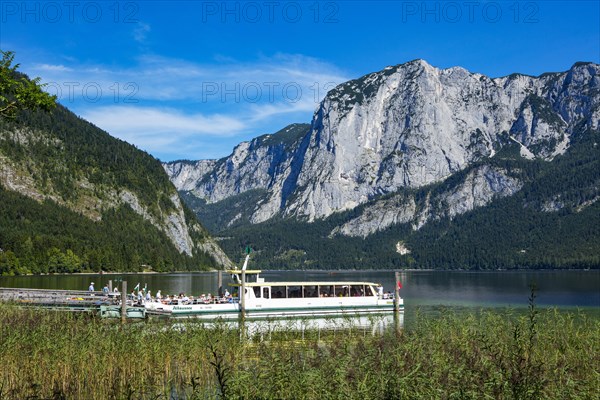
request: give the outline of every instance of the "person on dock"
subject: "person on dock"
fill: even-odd
[[[89,286],[88,291],[92,292],[95,291],[94,286],[94,282],[91,282]]]

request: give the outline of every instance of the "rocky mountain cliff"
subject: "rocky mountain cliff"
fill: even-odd
[[[438,69],[419,59],[350,81],[331,90],[315,111],[311,124],[293,124],[279,131],[238,145],[230,156],[217,160],[171,162],[163,166],[179,192],[228,253],[249,244],[259,250],[256,257],[263,266],[274,268],[373,268],[409,266],[435,268],[599,267],[600,210],[600,66],[592,63],[576,63],[568,71],[535,77],[516,74],[495,79],[460,68]]]
[[[309,221],[325,218],[337,212],[354,209],[358,206],[405,188],[415,189],[442,181],[475,163],[492,158],[503,149],[517,144],[521,157],[549,161],[568,150],[574,134],[587,129],[597,130],[600,122],[600,66],[590,63],[577,63],[567,72],[544,74],[538,77],[516,74],[500,78],[491,78],[459,68],[437,69],[420,59],[343,83],[329,92],[316,111],[310,126],[299,124],[292,125],[272,135],[266,135],[235,147],[233,155],[217,161],[175,162],[166,164],[165,168],[178,190],[184,191],[209,204],[215,204],[253,190],[263,191],[253,204],[240,204],[225,226],[240,222],[260,223],[276,216],[300,218]],[[511,195],[523,184],[517,179],[508,177],[503,169],[481,168],[454,190],[469,191],[469,200],[454,196],[457,201],[446,201],[438,214],[432,215],[428,206],[417,215],[410,211],[414,205],[409,199],[391,204],[389,199],[364,210],[364,214],[335,229],[333,233],[364,236],[395,223],[411,222],[416,229],[432,218],[455,215],[488,203],[497,196]],[[238,221],[244,214],[248,221]],[[386,208],[383,216],[378,209]]]
[[[263,135],[249,142],[245,142],[237,146],[230,157],[219,160],[182,161],[164,164],[164,168],[178,190],[192,193],[196,196],[212,204],[249,191],[263,189],[274,193],[280,191],[262,207],[253,210],[250,220],[255,223],[271,218],[284,204],[274,205],[278,198],[281,204],[283,193],[281,188],[288,192],[294,191],[289,180],[296,170],[302,167],[299,144],[310,131],[310,124],[293,124],[272,135]]]

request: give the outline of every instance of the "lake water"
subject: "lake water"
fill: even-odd
[[[401,271],[401,295],[404,299],[406,312],[418,309],[429,310],[447,307],[458,309],[487,308],[527,308],[531,284],[535,284],[538,289],[537,305],[544,307],[548,306],[560,309],[584,309],[600,316],[600,271],[515,271],[472,272],[456,271]],[[164,295],[184,292],[189,295],[198,295],[202,293],[217,293],[217,274],[208,272],[191,273],[153,274],[89,274],[34,276],[0,277],[0,287],[86,290],[92,280],[97,291],[111,280],[120,290],[123,279],[128,282],[129,291],[140,282],[141,287],[147,286],[154,294],[159,288]],[[279,280],[288,281],[314,280],[319,281],[346,280],[361,280],[381,283],[386,291],[393,291],[395,284],[394,271],[264,271],[261,275],[267,281]],[[224,286],[229,280],[229,276],[223,272]]]

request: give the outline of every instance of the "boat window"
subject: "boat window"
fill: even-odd
[[[334,295],[334,286],[332,285],[324,285],[319,287],[320,295],[320,297],[333,297]]]
[[[350,289],[350,296],[354,297],[365,296],[364,285],[352,285]]]
[[[318,287],[314,285],[309,285],[307,286],[303,286],[303,290],[304,296],[305,298],[310,297],[317,297],[319,296],[318,291]]]
[[[269,299],[270,298],[270,294],[269,287],[264,287],[262,288],[263,290],[263,295],[262,297],[266,299]]]
[[[302,298],[302,293],[301,286],[289,286],[288,289],[288,298]]]
[[[256,298],[260,298],[260,287],[256,286],[257,287],[253,287],[253,290]]]
[[[347,285],[335,285],[334,288],[334,293],[335,297],[347,297],[349,294],[349,286]]]
[[[286,287],[284,286],[272,286],[271,288],[271,292],[272,298],[285,298],[286,296]]]
[[[365,287],[366,291],[366,296],[371,296],[376,295],[376,291],[374,290],[373,286],[369,285]]]

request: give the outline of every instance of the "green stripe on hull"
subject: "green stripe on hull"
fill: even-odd
[[[340,315],[365,314],[387,312],[395,311],[393,305],[371,306],[347,306],[342,308],[336,307],[321,307],[299,308],[268,308],[252,309],[246,310],[246,316],[250,317],[255,316],[273,316],[270,314],[275,314],[283,317],[288,316],[301,315],[309,316],[314,314],[327,315]],[[179,316],[220,316],[225,318],[236,317],[240,314],[240,310],[201,310],[197,311],[175,310],[171,312],[157,312],[157,314]],[[399,311],[403,311],[405,307],[401,306]]]

